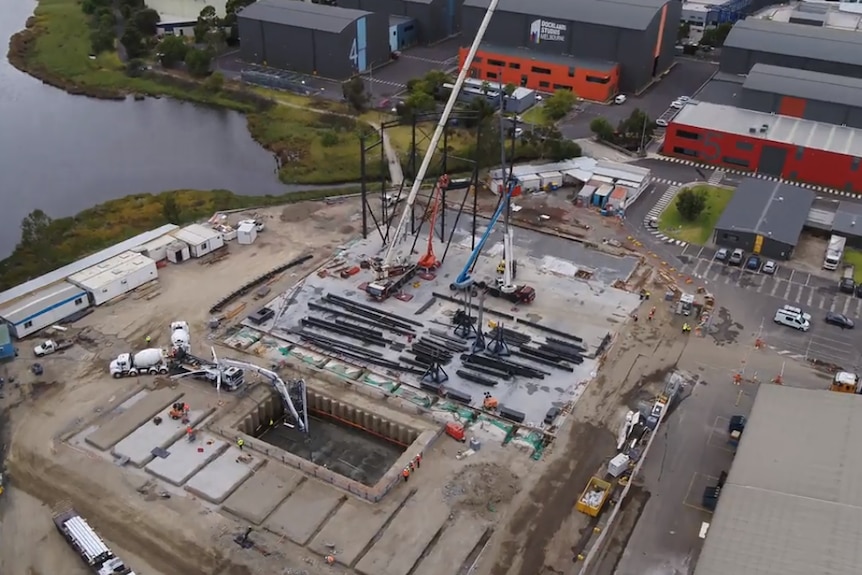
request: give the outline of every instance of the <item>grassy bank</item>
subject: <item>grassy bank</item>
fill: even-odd
[[[698,245],[704,245],[709,242],[716,224],[733,195],[733,191],[729,189],[707,185],[694,186],[694,191],[704,193],[706,201],[705,207],[699,216],[693,221],[686,220],[678,211],[675,200],[669,204],[659,218],[659,229],[667,235],[679,240]]]
[[[354,193],[359,190],[352,188],[323,189],[273,196],[240,196],[226,190],[182,190],[151,194],[140,194],[106,202],[67,218],[53,219],[31,214],[21,228],[31,230],[10,257],[0,261],[0,290],[4,290],[72,262],[94,252],[167,223],[185,224],[212,215],[215,211],[279,205]]]

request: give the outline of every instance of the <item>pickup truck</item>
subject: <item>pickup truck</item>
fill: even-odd
[[[74,342],[70,340],[49,340],[44,341],[34,348],[34,355],[37,357],[41,357],[46,356],[71,347]]]

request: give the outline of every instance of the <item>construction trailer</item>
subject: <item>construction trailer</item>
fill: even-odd
[[[44,287],[5,304],[0,309],[0,317],[6,324],[12,336],[18,339],[24,338],[89,308],[91,304],[86,290],[67,281],[60,281],[55,284]]]
[[[116,556],[82,516],[72,509],[57,514],[52,518],[58,530],[81,558],[90,571],[96,575],[135,575],[134,571],[124,564],[122,560]]]
[[[176,239],[169,235],[165,235],[144,244],[130,251],[142,254],[158,263],[167,260],[167,247],[174,242]]]
[[[191,257],[199,258],[217,250],[224,246],[224,239],[221,233],[213,229],[200,224],[192,224],[172,233],[173,237],[183,242],[188,246]]]
[[[8,324],[0,323],[0,361],[12,359],[15,357],[15,348],[11,336]]]
[[[130,251],[73,275],[69,278],[69,282],[85,290],[92,304],[98,306],[130,292],[147,283],[158,279],[158,272],[156,262],[144,255]]]

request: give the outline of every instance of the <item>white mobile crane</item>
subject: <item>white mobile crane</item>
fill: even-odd
[[[415,176],[400,219],[383,257],[375,267],[377,274],[375,281],[369,283],[366,289],[367,293],[376,299],[382,300],[394,293],[414,276],[418,268],[416,264],[408,262],[409,255],[396,253],[405,238],[406,227],[409,216],[412,212],[417,196],[434,154],[438,147],[452,111],[458,101],[459,95],[468,76],[476,54],[500,0],[490,0],[489,5],[451,92],[431,139],[418,171]]]

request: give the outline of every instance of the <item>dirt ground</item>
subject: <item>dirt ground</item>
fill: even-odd
[[[185,496],[155,503],[153,494],[140,492],[141,482],[59,440],[70,428],[124,397],[130,384],[105,377],[105,362],[152,337],[153,345],[169,345],[168,323],[179,319],[190,322],[194,346],[205,337],[216,346],[217,334],[207,335],[208,307],[247,281],[309,250],[316,256],[305,266],[289,271],[271,285],[272,293],[283,291],[319,264],[359,229],[359,201],[348,200],[335,204],[303,204],[256,213],[268,226],[254,246],[231,245],[227,258],[211,265],[189,262],[162,270],[158,289],[101,307],[73,328],[82,335],[82,344],[63,354],[43,359],[46,374],[38,379],[28,373],[31,342],[20,342],[21,357],[7,369],[6,398],[0,402],[8,434],[7,466],[12,486],[0,499],[0,573],[31,575],[78,572],[74,554],[54,532],[50,509],[72,502],[136,570],[153,575],[246,575],[273,572],[273,564],[289,574],[346,573],[340,566],[328,567],[306,550],[280,542],[258,554],[242,551],[230,542],[238,524]],[[491,461],[498,449],[484,449],[442,488],[456,512],[468,510],[496,524],[496,532],[479,559],[475,573],[485,575],[565,575],[576,572],[577,543],[587,525],[587,517],[574,511],[575,501],[590,477],[613,455],[616,432],[627,409],[642,397],[652,396],[678,358],[684,344],[667,317],[658,316],[654,322],[633,323],[623,329],[603,366],[541,462],[532,462],[526,454],[507,448],[504,462]],[[520,199],[521,217],[543,227],[553,224],[568,233],[580,230],[594,243],[608,239],[623,240],[613,221],[584,210],[573,217],[576,208],[542,204],[556,196]],[[238,319],[255,309],[256,302],[249,296],[227,307],[239,310]]]

